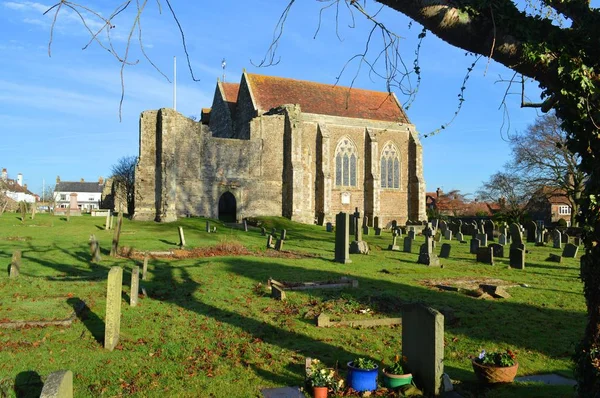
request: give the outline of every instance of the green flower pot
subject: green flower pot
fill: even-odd
[[[384,386],[388,388],[393,389],[400,387],[404,385],[411,384],[413,378],[411,373],[400,375],[393,374],[387,373],[385,369],[383,371],[383,382]]]

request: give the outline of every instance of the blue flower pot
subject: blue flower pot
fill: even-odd
[[[354,367],[350,361],[347,365],[348,367],[347,382],[348,386],[355,390],[359,392],[368,391],[373,391],[377,389],[377,385],[378,367],[374,369],[369,370],[361,369]]]

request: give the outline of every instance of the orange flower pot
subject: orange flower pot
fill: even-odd
[[[313,397],[316,398],[327,398],[328,394],[328,387],[313,387]]]
[[[518,368],[518,364],[517,362],[512,366],[505,367],[489,365],[484,365],[477,362],[473,358],[472,363],[473,368],[476,376],[480,382],[491,384],[494,383],[512,383],[517,373]]]

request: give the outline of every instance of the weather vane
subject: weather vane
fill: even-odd
[[[222,60],[222,64],[221,64],[223,71],[222,81],[225,82],[225,75],[226,61],[224,57]]]

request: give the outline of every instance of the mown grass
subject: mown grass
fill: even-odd
[[[65,218],[40,214],[22,224],[18,215],[5,213],[0,219],[0,263],[7,267],[15,249],[24,251],[20,278],[9,280],[7,271],[0,276],[0,320],[59,319],[82,300],[88,305],[81,317],[68,328],[56,326],[15,330],[0,328],[0,388],[20,396],[39,396],[40,384],[49,373],[64,368],[74,371],[75,397],[117,396],[257,397],[261,388],[303,384],[305,356],[317,357],[327,364],[344,369],[345,363],[360,355],[386,362],[402,351],[402,327],[316,329],[314,317],[324,309],[336,319],[398,316],[401,304],[416,301],[454,313],[455,319],[445,325],[445,369],[464,396],[514,397],[555,396],[573,397],[573,387],[544,386],[538,383],[521,383],[493,388],[480,387],[475,381],[469,358],[480,351],[511,348],[518,354],[520,376],[553,372],[572,377],[571,352],[584,331],[585,305],[578,276],[578,260],[564,258],[561,264],[544,261],[550,252],[561,254],[558,249],[528,245],[527,268],[521,271],[508,268],[508,259],[498,259],[495,266],[476,264],[466,245],[453,241],[451,259],[442,259],[443,268],[429,268],[416,263],[418,247],[413,247],[413,254],[386,251],[392,235],[364,236],[372,249],[368,256],[352,255],[352,264],[333,263],[334,236],[322,227],[297,224],[281,218],[263,218],[266,228],[286,228],[289,234],[284,249],[300,255],[277,257],[265,249],[266,240],[254,226],[246,233],[211,220],[219,228],[216,234],[206,234],[204,218],[187,218],[171,224],[124,221],[121,245],[141,250],[163,251],[178,247],[177,226],[183,226],[188,247],[234,246],[238,242],[255,254],[250,256],[222,256],[180,260],[150,259],[149,280],[142,282],[148,293],[134,309],[128,306],[130,272],[141,260],[107,257],[113,232],[103,230],[104,218],[72,217],[68,223]],[[426,287],[422,281],[452,278],[495,278],[528,287],[511,287],[509,299],[479,299]],[[124,267],[124,278],[120,344],[112,353],[103,349],[106,277],[111,266]],[[332,280],[344,276],[359,279],[359,289],[288,291],[286,303],[272,300],[264,288],[269,277],[284,281]],[[101,264],[90,264],[88,240],[92,233],[98,238],[104,255]]]

